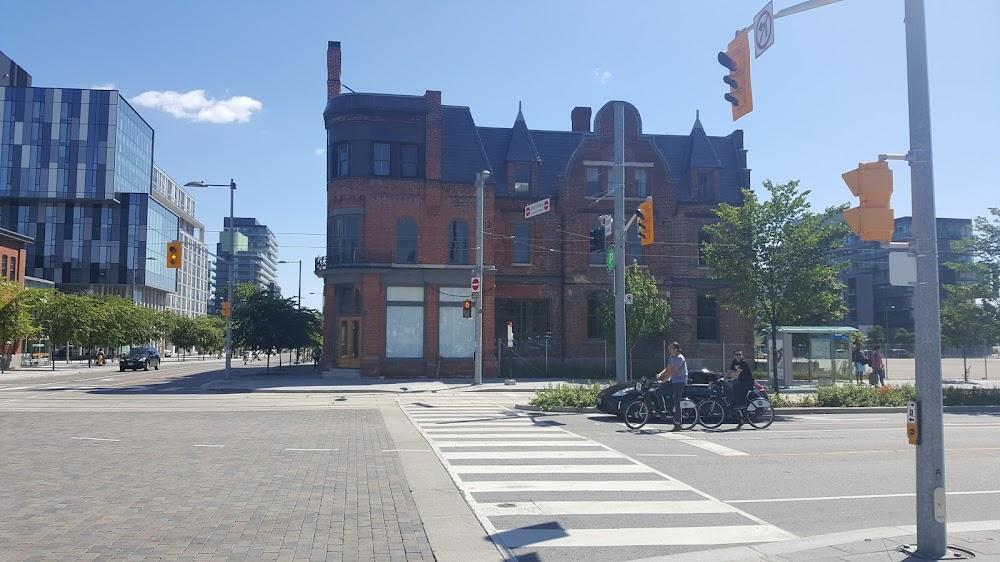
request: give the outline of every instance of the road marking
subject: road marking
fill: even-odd
[[[698,455],[692,454],[638,454],[635,456],[642,457],[695,457]]]
[[[554,434],[565,435],[570,433],[556,426],[541,426],[539,427],[496,427],[474,428],[455,427],[437,428],[425,428],[424,430],[430,435],[446,437],[453,435],[487,435],[491,437],[495,434],[509,433],[540,434]]]
[[[6,388],[0,388],[0,391],[14,391],[19,390],[30,389],[35,388],[34,384],[29,386],[14,387]]]
[[[878,454],[893,453],[906,453],[912,451],[912,449],[891,449],[889,450],[875,450],[853,451],[812,452],[788,453],[765,453],[753,454],[750,456],[761,457],[786,456],[811,456],[834,455],[870,454],[874,453]],[[1000,447],[968,447],[964,448],[945,448],[945,451],[985,451],[1000,450]]]
[[[436,438],[454,440],[483,440],[484,438],[511,439],[527,438],[536,439],[565,439],[576,436],[561,430],[552,431],[546,430],[536,430],[531,432],[514,433],[504,432],[492,433],[485,435],[481,432],[469,432],[457,433],[453,432],[441,433],[431,433]]]
[[[695,438],[688,435],[673,433],[661,433],[660,436],[670,439],[676,440],[722,456],[749,456],[747,453],[730,448],[720,444]]]
[[[100,380],[103,382],[110,381],[113,381],[117,379],[113,377],[110,378],[106,378]],[[78,381],[73,381],[76,382]],[[80,382],[82,382],[81,380]]]
[[[219,444],[195,444],[194,447],[215,448],[223,448],[226,446]]]
[[[700,514],[737,513],[738,509],[720,502],[711,500],[663,501],[548,501],[493,503],[478,503],[487,516],[538,515],[600,515],[623,514]]]
[[[611,480],[586,481],[574,480],[552,480],[534,481],[518,480],[516,481],[464,481],[465,488],[471,493],[514,492],[571,492],[582,491],[605,492],[641,492],[664,491],[690,491],[689,487],[674,480],[617,481]]]
[[[866,495],[811,497],[787,498],[750,499],[738,500],[727,500],[724,502],[730,504],[749,503],[768,503],[791,502],[826,501],[834,501],[860,499],[877,499],[884,498],[915,497],[916,493],[900,493],[896,494],[886,494]],[[1000,490],[982,491],[946,492],[947,495],[971,495],[994,494],[1000,494]]]
[[[533,464],[535,465],[457,465],[453,467],[455,472],[461,474],[614,474],[637,473],[648,473],[653,472],[652,468],[639,464],[625,464],[571,465]]]
[[[118,439],[103,438],[81,437],[70,437],[70,439],[81,440],[103,441],[116,442],[121,441]]]
[[[586,458],[622,458],[621,454],[608,450],[594,450],[592,451],[551,451],[489,452],[442,452],[441,454],[445,459],[454,460],[483,459],[564,459],[573,458],[577,459]]]
[[[380,452],[431,452],[431,449],[384,449]]]
[[[285,448],[284,451],[292,451],[315,452],[322,452],[337,451],[340,449],[320,448]]]
[[[557,547],[652,546],[681,545],[685,546],[704,545],[737,544],[779,541],[795,538],[795,536],[771,525],[743,525],[739,526],[723,526],[656,528],[576,529],[532,529],[498,530],[499,538],[510,548],[519,548],[527,546]]]
[[[497,447],[501,448],[522,447],[595,447],[599,446],[592,441],[587,439],[579,439],[577,440],[555,441],[504,441],[454,442],[437,442],[436,445],[441,448],[469,447]]]

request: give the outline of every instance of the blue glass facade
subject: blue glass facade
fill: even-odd
[[[18,87],[0,87],[0,226],[36,238],[36,243],[27,247],[26,275],[49,280],[64,288],[124,285],[149,287],[171,292],[176,289],[176,270],[166,269],[165,243],[178,237],[178,217],[150,197],[152,182],[154,131],[116,91]]]

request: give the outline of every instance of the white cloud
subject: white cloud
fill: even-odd
[[[321,156],[325,155],[327,149],[323,148],[316,148],[313,153],[317,156]]]
[[[594,72],[594,76],[598,78],[602,85],[604,87],[612,76],[612,71],[606,69],[602,71],[601,69],[595,68]]]
[[[170,91],[161,92],[149,91],[140,94],[132,99],[132,103],[144,107],[156,108],[166,112],[178,118],[204,122],[217,123],[248,122],[253,113],[262,109],[262,102],[246,96],[236,96],[226,99],[219,100],[206,98],[204,90],[193,90],[186,93]]]
[[[95,90],[117,90],[116,83],[110,82],[109,83],[99,84],[89,86],[88,89]]]

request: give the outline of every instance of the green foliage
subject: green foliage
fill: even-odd
[[[0,346],[9,341],[16,341],[32,335],[35,330],[29,310],[28,294],[20,284],[0,279]]]
[[[980,310],[977,317],[978,321],[983,322],[979,327],[991,344],[1000,341],[1000,208],[989,208],[992,221],[985,217],[977,217],[974,221],[975,237],[954,243],[954,249],[959,252],[970,252],[974,260],[967,262],[946,264],[973,281],[971,285],[956,288],[952,290],[963,298],[977,300]],[[944,310],[942,310],[942,324],[944,321]]]
[[[872,342],[874,344],[881,344],[884,348],[886,343],[885,334],[885,329],[880,325],[875,324],[871,326],[867,332],[866,337],[868,342]]]
[[[198,326],[195,318],[181,317],[177,317],[168,334],[168,339],[180,350],[187,350],[193,348],[198,345],[199,341]]]
[[[984,344],[990,344],[997,341],[997,327],[991,313],[980,306],[976,305],[974,298],[975,288],[960,286],[946,286],[947,294],[941,302],[941,334],[942,342],[945,346],[957,348],[964,350],[969,347]]]
[[[202,316],[194,319],[193,323],[194,341],[193,346],[198,348],[203,352],[213,353],[225,350],[225,320],[218,316]]]
[[[807,394],[803,395],[774,395],[769,397],[773,407],[777,408],[796,407],[815,407],[819,405],[816,396]]]
[[[914,334],[904,328],[898,328],[895,332],[893,340],[894,345],[912,350],[915,339]]]
[[[755,191],[743,190],[744,203],[739,207],[722,203],[716,211],[719,222],[705,227],[712,240],[703,247],[706,262],[712,269],[712,278],[722,282],[727,288],[719,296],[724,307],[736,310],[744,317],[756,319],[775,338],[778,327],[784,325],[824,325],[843,318],[846,308],[843,299],[843,286],[836,282],[835,275],[845,265],[832,260],[832,252],[840,247],[850,231],[847,225],[832,219],[846,209],[846,205],[828,208],[822,213],[812,213],[807,198],[810,192],[798,190],[799,181],[776,185],[769,180],[763,184],[771,196],[769,200],[761,200]],[[775,357],[773,348],[769,355]]]
[[[268,351],[312,346],[320,341],[322,326],[321,318],[318,312],[307,308],[297,309],[293,299],[283,299],[260,290],[249,292],[245,301],[237,302],[233,310],[233,331],[234,347]]]
[[[825,407],[880,407],[905,406],[907,402],[914,399],[916,389],[910,385],[903,385],[895,387],[874,387],[869,385],[849,384],[848,385],[822,386],[817,389],[817,398],[818,406]]]
[[[633,304],[626,306],[626,336],[628,343],[632,347],[644,340],[664,335],[670,327],[670,306],[659,294],[654,276],[646,269],[639,267],[634,259],[632,264],[625,268],[625,279],[626,293],[633,294]],[[614,334],[615,315],[613,299],[606,299],[598,312],[606,334]]]
[[[994,388],[969,388],[943,387],[943,400],[945,406],[959,406],[1000,405],[1000,389]]]
[[[550,384],[544,389],[536,390],[536,394],[528,403],[537,406],[544,411],[559,407],[591,408],[595,406],[598,394],[610,384],[595,383],[588,385],[561,384],[554,386]]]

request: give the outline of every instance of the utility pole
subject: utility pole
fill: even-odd
[[[480,279],[480,296],[473,299],[475,310],[475,338],[474,363],[474,385],[482,385],[483,328],[482,323],[485,286],[483,282],[483,273],[484,267],[483,263],[484,239],[483,231],[484,211],[484,196],[485,182],[491,177],[491,173],[486,169],[477,174],[475,182],[476,194],[476,261],[474,276]]]
[[[919,440],[916,450],[917,557],[938,559],[947,553],[943,424],[938,258],[931,144],[930,112],[924,0],[905,0],[905,25],[910,141],[908,158],[911,169],[911,188],[913,224],[912,249],[916,252],[918,284],[914,287],[915,365],[916,400],[919,406]]]
[[[625,383],[627,378],[626,354],[625,278],[625,241],[624,178],[624,102],[615,102],[614,109],[615,124],[614,137],[614,164],[611,175],[615,192],[614,221],[614,246],[616,259],[614,269],[615,312],[616,342],[615,346],[616,356],[616,379],[618,383]]]

